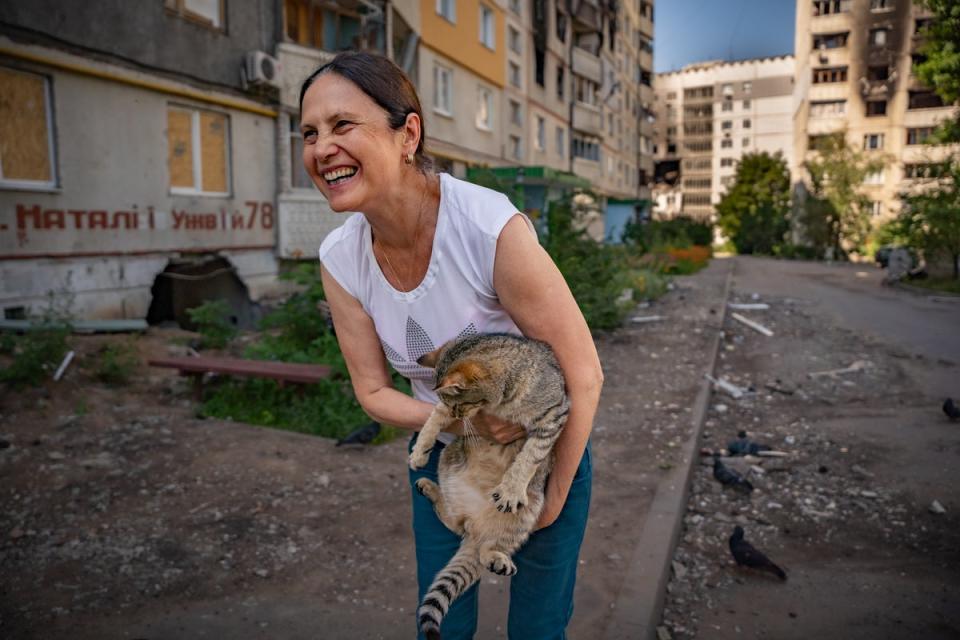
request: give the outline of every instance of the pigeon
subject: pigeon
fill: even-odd
[[[942,408],[945,414],[952,420],[956,420],[960,419],[960,408],[957,407],[952,398],[948,398],[943,402]]]
[[[770,446],[753,442],[748,439],[746,431],[742,430],[738,432],[738,439],[728,443],[727,448],[732,456],[751,455],[756,455],[760,452],[773,450]]]
[[[738,473],[724,465],[718,454],[714,454],[714,463],[713,474],[715,479],[725,486],[745,494],[751,493],[754,489],[752,484]]]
[[[744,529],[738,525],[729,539],[730,550],[738,566],[743,566],[771,573],[784,581],[788,578],[786,573],[769,559],[766,555],[759,551],[749,542],[744,539]]]
[[[380,432],[381,426],[380,422],[373,421],[355,430],[345,437],[337,441],[336,446],[356,444],[357,445],[366,445],[373,441]]]

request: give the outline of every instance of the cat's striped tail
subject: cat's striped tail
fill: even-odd
[[[465,540],[457,552],[446,566],[438,573],[425,596],[418,610],[418,620],[421,631],[428,640],[440,640],[440,625],[452,602],[478,580],[482,569],[476,547]]]

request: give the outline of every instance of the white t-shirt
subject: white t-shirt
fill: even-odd
[[[417,365],[416,359],[452,339],[478,333],[521,333],[500,303],[493,282],[494,264],[498,237],[504,226],[518,211],[505,196],[495,191],[457,179],[447,174],[440,174],[440,202],[431,258],[426,274],[419,286],[408,292],[398,291],[387,281],[373,254],[370,224],[362,214],[355,214],[325,238],[319,250],[319,257],[326,271],[351,295],[356,298],[373,321],[386,357],[397,372],[410,379],[415,397],[432,404],[438,400],[433,390],[433,370]]]

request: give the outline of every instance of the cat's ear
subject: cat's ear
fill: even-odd
[[[451,391],[464,389],[466,385],[466,380],[464,374],[459,371],[453,371],[440,380],[434,388],[434,391]]]
[[[430,352],[423,355],[417,359],[417,364],[429,368],[435,368],[441,354],[449,344],[449,342],[442,345],[438,348]]]

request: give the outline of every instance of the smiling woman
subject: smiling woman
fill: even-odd
[[[513,558],[519,570],[511,585],[510,636],[532,640],[561,637],[570,617],[579,549],[585,528],[590,494],[590,464],[587,443],[602,384],[601,368],[587,325],[561,274],[537,241],[529,222],[502,194],[434,172],[424,150],[424,124],[420,102],[410,80],[388,59],[364,52],[345,52],[307,78],[301,90],[301,125],[304,169],[336,212],[357,211],[325,239],[320,248],[324,288],[357,399],[370,417],[419,432],[436,404],[432,370],[416,364],[420,357],[454,338],[480,333],[513,333],[543,340],[553,348],[564,374],[571,408],[564,431],[554,448],[556,460],[548,481],[537,531]],[[429,500],[412,489],[420,598],[457,550],[460,539],[439,520]],[[450,606],[441,629],[444,638],[471,638],[477,627],[477,590],[475,585]],[[504,445],[526,435],[521,426],[480,413],[471,422],[480,435]],[[456,434],[441,434],[426,467],[410,473],[411,487],[422,476],[436,480],[439,453]],[[410,380],[414,398],[401,393],[392,386],[387,364]]]

